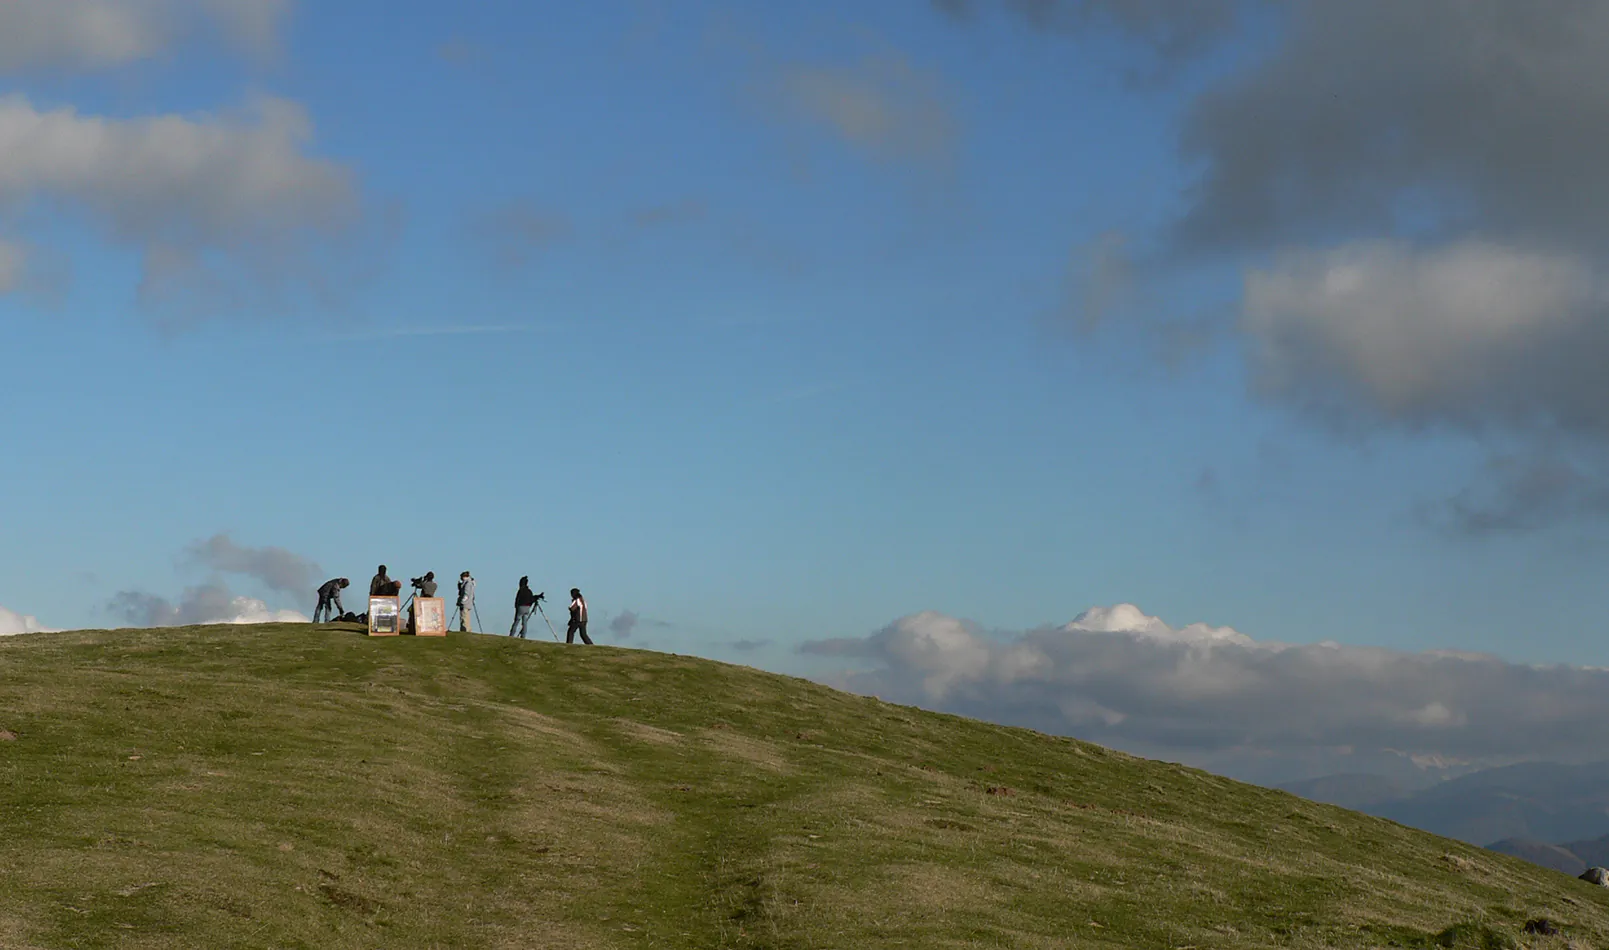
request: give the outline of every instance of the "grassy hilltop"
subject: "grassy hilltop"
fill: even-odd
[[[1609,947],[1609,891],[1494,853],[1332,807],[1070,740],[894,706],[750,669],[664,654],[481,637],[367,639],[353,628],[271,625],[41,635],[0,640],[0,948],[627,948],[1086,947],[1159,948],[1455,946]],[[1524,922],[1544,916],[1563,936],[1526,936]]]

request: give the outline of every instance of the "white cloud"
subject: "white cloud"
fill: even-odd
[[[270,609],[264,601],[238,595],[230,600],[230,610],[227,616],[207,622],[229,624],[285,623],[306,623],[310,621],[309,617],[296,611]]]
[[[1609,385],[1600,369],[1609,356],[1605,290],[1589,261],[1568,254],[1545,253],[1473,239],[1434,249],[1417,249],[1398,242],[1361,242],[1322,252],[1291,254],[1247,276],[1242,329],[1250,336],[1253,365],[1264,394],[1326,412],[1362,412],[1412,423],[1551,422],[1577,428],[1609,430]]]
[[[1471,484],[1446,498],[1417,504],[1414,511],[1428,524],[1466,537],[1529,531],[1609,512],[1609,373],[1609,289],[1593,256],[1475,238],[1421,247],[1400,241],[1360,241],[1321,251],[1286,252],[1247,274],[1240,323],[1255,389],[1260,396],[1335,429],[1356,432],[1378,427],[1451,430],[1483,440],[1491,458]]]
[[[1070,624],[1009,635],[987,635],[974,624],[932,612],[905,617],[868,637],[808,643],[801,652],[868,659],[872,667],[844,675],[845,686],[883,698],[1069,734],[1140,752],[1209,765],[1262,760],[1277,775],[1276,759],[1312,761],[1315,750],[1327,750],[1328,770],[1341,771],[1346,763],[1410,757],[1489,764],[1540,757],[1566,761],[1597,757],[1609,739],[1609,670],[1515,665],[1487,655],[1447,651],[1418,653],[1334,644],[1296,645],[1254,639],[1231,628],[1194,624],[1178,629],[1127,604],[1087,611]]]
[[[887,643],[891,660],[923,675],[923,690],[931,695],[943,696],[956,682],[974,679],[986,670],[990,661],[989,650],[979,639],[971,626],[959,620],[932,612],[925,612],[896,622]]]
[[[1236,643],[1251,646],[1253,640],[1229,627],[1215,627],[1202,623],[1195,623],[1176,630],[1157,617],[1147,615],[1133,604],[1120,604],[1113,607],[1093,607],[1083,612],[1063,629],[1070,631],[1082,631],[1100,633],[1121,633],[1167,641],[1190,643]]]
[[[36,617],[29,615],[22,615],[0,606],[0,636],[9,636],[56,631],[41,624]]]
[[[1259,395],[1333,431],[1426,431],[1474,440],[1490,455],[1548,456],[1494,473],[1448,502],[1434,519],[1469,534],[1542,529],[1609,512],[1609,352],[1609,304],[1601,275],[1609,255],[1609,166],[1599,159],[1609,141],[1609,3],[1538,0],[1522,4],[1432,0],[1290,0],[1268,24],[1266,55],[1245,57],[1190,89],[1177,131],[1185,204],[1173,223],[1130,241],[1131,252],[1100,244],[1076,254],[1064,308],[1087,329],[1106,314],[1137,324],[1171,359],[1210,349],[1238,321]],[[1039,27],[1077,31],[1102,22],[1167,51],[1192,54],[1220,41],[1253,5],[1135,0],[930,0],[961,19],[990,8],[1012,11]],[[1199,302],[1195,270],[1250,256],[1240,308],[1180,302],[1171,291],[1184,290]],[[1569,481],[1569,495],[1536,501],[1547,481]]]
[[[64,199],[89,209],[122,240],[158,240],[171,246],[224,246],[297,227],[333,227],[347,222],[355,201],[350,173],[339,165],[304,154],[313,129],[303,108],[290,101],[268,97],[257,100],[249,114],[231,117],[166,115],[128,120],[81,115],[72,107],[40,111],[24,96],[0,97],[0,148],[8,158],[0,167],[0,201],[14,205],[36,197]]]
[[[98,71],[160,56],[184,40],[210,29],[220,32],[233,43],[259,54],[275,47],[281,22],[290,8],[290,0],[6,0],[0,4],[0,73],[43,67]]]
[[[291,101],[263,96],[243,113],[230,115],[168,115],[127,119],[83,115],[71,107],[42,110],[21,95],[0,98],[0,216],[20,217],[33,206],[44,204],[81,213],[116,243],[139,252],[144,262],[142,295],[148,303],[166,304],[202,295],[209,306],[243,302],[250,290],[317,285],[334,245],[350,237],[363,216],[357,185],[349,168],[309,153],[312,125],[304,109]]]
[[[187,589],[179,602],[175,604],[162,597],[139,591],[122,591],[113,598],[107,609],[129,625],[140,627],[182,626],[214,624],[305,623],[311,619],[297,611],[272,609],[262,600],[233,594],[224,583],[215,581]]]

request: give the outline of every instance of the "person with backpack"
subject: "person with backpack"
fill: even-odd
[[[593,645],[587,633],[587,603],[578,588],[571,588],[572,600],[569,607],[569,623],[567,629],[566,644],[573,643],[578,631],[584,644]]]

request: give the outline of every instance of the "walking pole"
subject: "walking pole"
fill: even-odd
[[[551,623],[546,616],[545,612],[542,608],[540,601],[539,600],[536,604],[537,609],[541,614],[545,622],[549,627],[553,640],[557,643],[558,639],[555,631]]]

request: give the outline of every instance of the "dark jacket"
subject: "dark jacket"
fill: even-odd
[[[522,586],[517,591],[515,601],[515,606],[519,607],[534,606],[537,602],[536,594],[527,586]]]
[[[327,581],[319,587],[317,592],[320,599],[325,600],[338,599],[339,594],[342,589],[339,578]]]

